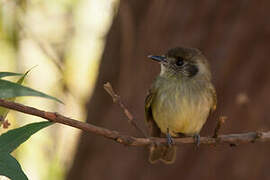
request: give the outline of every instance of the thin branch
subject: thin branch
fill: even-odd
[[[140,128],[136,121],[135,121],[133,116],[122,102],[120,96],[116,94],[111,85],[108,81],[107,83],[104,84],[104,88],[109,95],[111,96],[114,103],[118,103],[119,105],[122,109],[124,113],[128,119],[128,122],[133,126],[145,137],[147,137],[145,132]]]
[[[111,139],[121,144],[132,146],[148,146],[154,144],[152,143],[159,144],[167,144],[167,138],[139,138],[127,135],[122,134],[117,131],[111,130],[97,126],[91,124],[78,121],[64,116],[57,113],[44,111],[17,103],[8,101],[6,100],[0,99],[0,106],[17,111],[28,114],[40,117],[48,120],[52,122],[63,124],[77,128],[83,130],[83,131],[92,133],[106,138]],[[206,137],[201,137],[200,142],[202,144],[208,144],[206,145],[215,144],[237,144],[252,143],[257,141],[260,142],[270,141],[270,131],[266,132],[253,132],[234,134],[223,135],[219,135],[218,138]],[[186,138],[175,138],[174,141],[176,145],[186,144],[190,144],[194,143],[194,140],[191,136]]]

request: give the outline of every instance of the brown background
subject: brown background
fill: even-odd
[[[231,0],[225,1],[207,0],[203,1],[189,0],[153,0],[149,1],[141,0],[126,1],[122,0],[119,9],[107,38],[107,42],[100,68],[100,73],[94,94],[88,103],[88,122],[132,135],[139,135],[133,127],[128,124],[126,118],[119,107],[113,104],[111,99],[102,88],[104,82],[110,81],[141,125],[144,126],[144,99],[152,81],[159,72],[159,66],[146,58],[147,54],[162,54],[169,48],[181,45],[200,48],[208,58],[212,66],[213,82],[217,88],[218,98],[218,110],[216,116],[225,115],[229,117],[222,129],[222,133],[244,132],[258,130],[269,130],[270,126],[269,98],[270,86],[270,22],[269,18],[270,10],[270,1],[266,0],[257,1],[245,0],[235,1]],[[78,179],[82,180],[89,179],[115,179],[120,180],[155,179],[155,180],[168,178],[175,179],[264,179],[270,178],[269,163],[269,156],[270,148],[269,143],[259,143],[242,145],[235,147],[223,146],[211,147],[202,145],[197,151],[192,144],[178,148],[177,160],[174,165],[165,165],[161,164],[151,165],[147,162],[147,152],[145,148],[125,147],[114,142],[91,134],[82,133],[74,163],[67,177],[71,180]],[[216,118],[211,118],[204,127],[201,135],[212,135],[216,122]],[[237,97],[241,94],[247,96],[248,100],[241,105],[237,101]]]

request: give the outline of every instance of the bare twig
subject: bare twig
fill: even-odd
[[[217,138],[218,137],[221,126],[224,124],[227,118],[226,116],[221,116],[221,118],[220,116],[216,127],[214,133],[213,138]]]
[[[148,146],[154,143],[159,144],[167,144],[167,138],[139,138],[127,135],[122,134],[117,131],[111,130],[75,120],[61,115],[57,113],[44,111],[17,103],[8,101],[6,100],[0,99],[0,106],[10,109],[18,111],[24,113],[40,117],[48,120],[52,122],[63,124],[77,128],[87,132],[93,133],[97,135],[102,136],[106,138],[111,139],[121,144],[132,146]],[[256,141],[261,142],[270,141],[270,131],[266,132],[253,132],[234,134],[223,135],[219,135],[218,138],[206,137],[200,137],[200,144],[237,144],[252,143]],[[175,138],[174,141],[176,145],[186,144],[190,144],[194,143],[194,138],[190,137],[185,138]]]
[[[124,112],[124,113],[128,119],[128,122],[132,125],[145,137],[147,137],[145,133],[138,125],[136,121],[135,121],[133,116],[125,106],[122,102],[120,96],[116,94],[111,85],[108,81],[107,83],[104,84],[104,88],[109,95],[111,96],[114,103],[118,103],[120,107],[121,107]]]

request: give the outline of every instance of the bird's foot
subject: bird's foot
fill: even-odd
[[[174,141],[172,137],[169,132],[169,128],[167,128],[167,133],[166,134],[168,146],[170,146],[174,144]]]
[[[199,134],[195,134],[193,137],[195,142],[194,142],[197,148],[198,146],[199,148],[200,142],[200,135]]]

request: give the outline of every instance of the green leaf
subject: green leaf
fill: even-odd
[[[32,135],[41,129],[53,124],[52,122],[46,121],[41,121],[43,122],[33,123],[32,123],[16,129],[10,130],[0,136],[0,152],[5,152],[10,153],[15,149],[21,144],[30,138],[31,136]]]
[[[9,111],[9,109],[2,107],[0,107],[0,116],[2,121],[0,121],[0,127],[1,125],[6,118],[7,115]],[[30,69],[25,73],[23,75],[17,82],[17,84],[22,84],[26,76],[33,68]],[[14,102],[16,98],[14,97],[12,98],[8,98],[8,100]],[[15,74],[17,75],[17,73],[13,73],[7,72],[0,72],[0,77],[1,75],[1,73],[4,74],[2,73]],[[21,73],[20,75],[22,75]]]
[[[0,72],[0,78],[1,78],[9,76],[20,76],[24,74],[10,72]]]
[[[17,84],[22,84],[25,78],[31,70],[35,68],[37,66],[35,66],[31,68],[23,74],[23,75],[17,82]]]
[[[59,102],[62,103],[61,101],[54,97],[48,95],[39,91],[37,91],[35,90],[9,81],[0,79],[0,98],[9,98],[21,96],[37,96],[51,99]]]
[[[13,157],[9,154],[5,152],[0,152],[0,175],[3,175],[11,179],[12,180],[28,180],[27,176],[24,173],[20,165],[14,157]]]
[[[44,122],[32,123],[16,129],[10,130],[0,136],[0,175],[3,175],[13,180],[26,180],[28,179],[26,175],[24,173],[20,165],[15,158],[12,157],[9,153],[13,151],[15,149],[21,144],[27,140],[34,134],[41,129],[53,124],[52,122],[46,121],[42,121]]]
[[[17,84],[20,84],[20,86],[23,82],[26,76],[30,71],[30,70],[26,72],[17,82]]]

